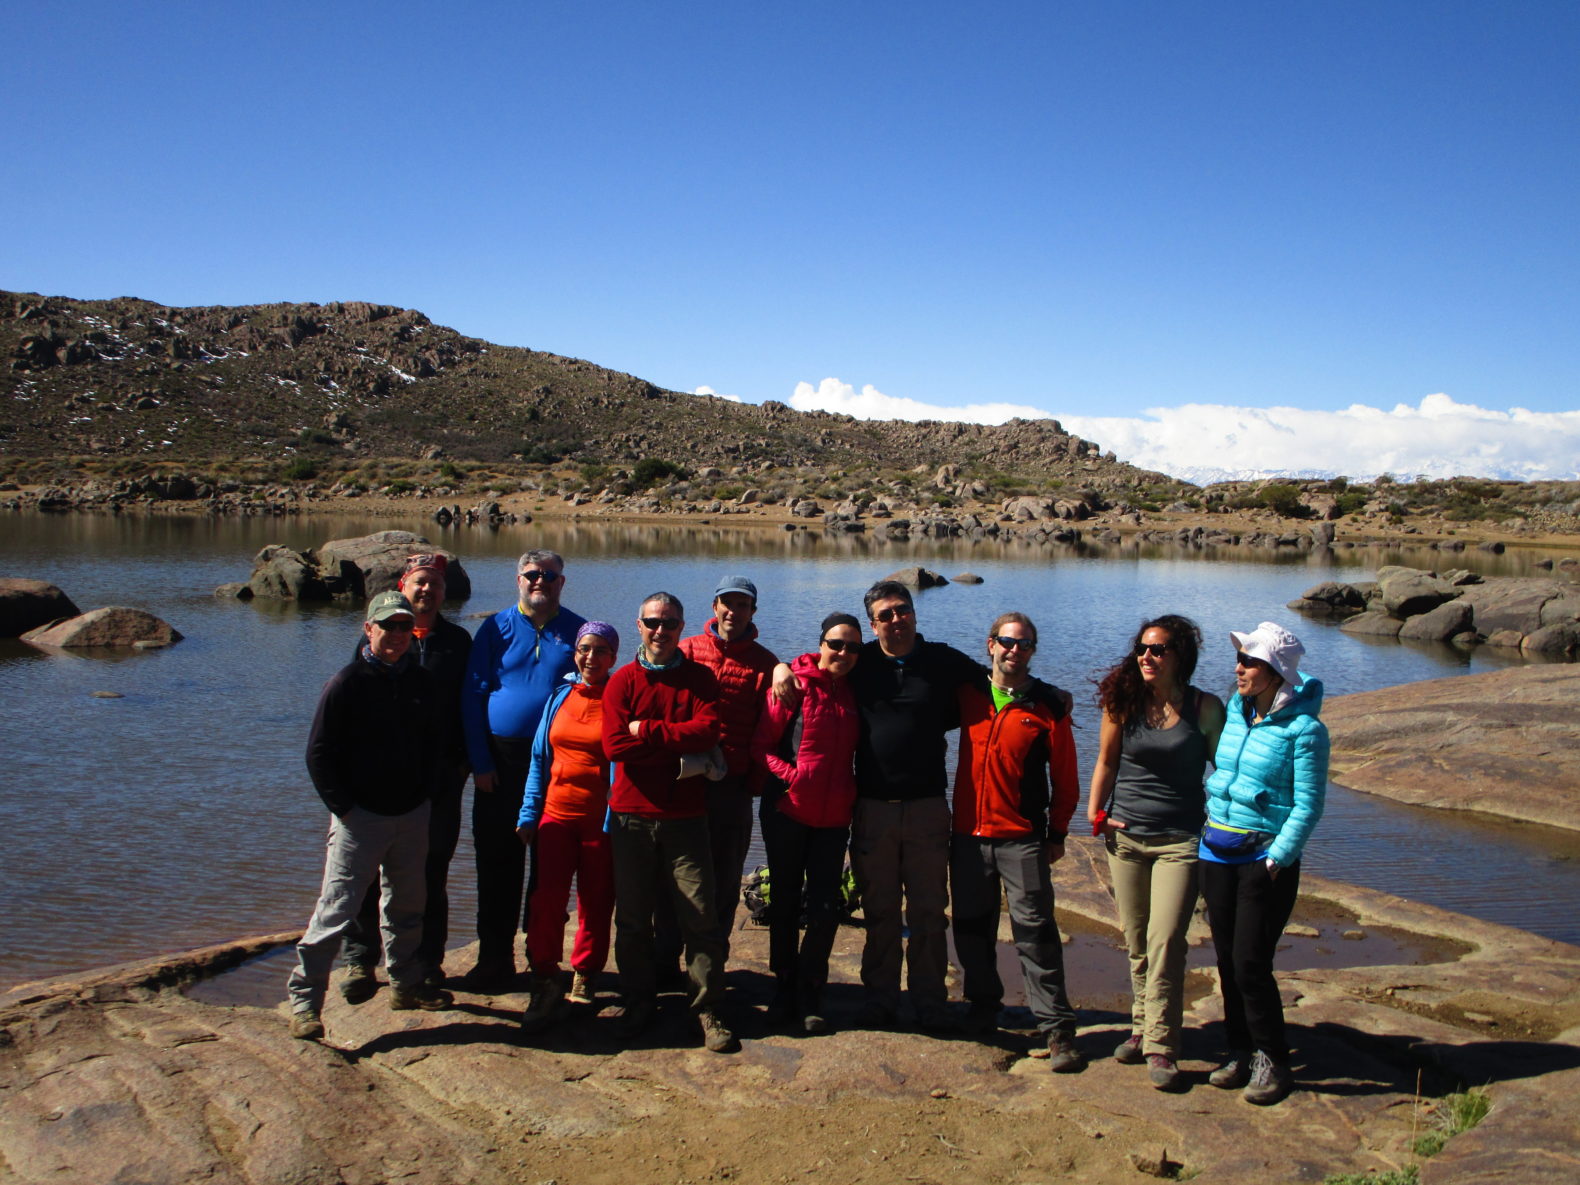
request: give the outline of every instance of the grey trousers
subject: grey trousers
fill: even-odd
[[[319,899],[304,936],[297,945],[298,962],[287,982],[293,1012],[321,1009],[331,970],[347,930],[354,922],[368,888],[382,875],[380,924],[390,981],[396,987],[409,990],[419,987],[424,970],[415,955],[422,936],[430,805],[426,803],[400,816],[384,816],[353,806],[343,818],[332,817],[328,834],[325,870]]]
[[[698,1011],[715,1006],[724,994],[724,957],[718,938],[714,907],[714,886],[707,817],[665,820],[617,812],[611,815],[610,833],[615,883],[615,956],[623,994],[628,1001],[651,1000],[657,991],[657,974],[654,908],[661,896],[669,898],[685,945],[688,973],[692,983],[691,1010]]]
[[[1054,899],[1050,873],[1040,839],[989,839],[954,834],[951,849],[951,875],[955,945],[963,973],[966,997],[976,1006],[995,1007],[1002,1003],[1003,983],[997,969],[996,952],[1001,890],[1008,903],[1012,934],[1023,973],[1027,1004],[1043,1034],[1075,1035],[1077,1017],[1067,992],[1062,946],[1054,914]]]
[[[951,815],[946,799],[940,795],[898,803],[858,797],[855,805],[852,835],[852,866],[861,897],[866,934],[861,963],[861,978],[870,1000],[896,1014],[900,1000],[903,931],[910,931],[903,952],[912,1004],[919,1018],[946,1009],[948,862]]]
[[[714,881],[713,897],[717,936],[726,962],[742,889],[743,869],[751,841],[754,799],[747,789],[747,775],[731,775],[709,784],[707,794],[707,817],[710,857]],[[681,957],[683,944],[677,920],[667,898],[661,897],[657,903],[655,917],[658,964],[671,969]]]

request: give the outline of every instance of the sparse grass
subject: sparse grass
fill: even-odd
[[[1390,1170],[1379,1173],[1352,1173],[1332,1175],[1324,1179],[1323,1185],[1417,1185],[1419,1178],[1419,1168],[1414,1164],[1401,1169]]]
[[[1492,1101],[1484,1089],[1473,1088],[1466,1091],[1448,1095],[1437,1102],[1432,1115],[1433,1129],[1417,1137],[1412,1143],[1412,1149],[1419,1157],[1430,1157],[1440,1151],[1450,1138],[1477,1126],[1489,1112]]]

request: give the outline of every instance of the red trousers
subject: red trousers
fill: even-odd
[[[614,891],[613,868],[609,836],[604,832],[602,812],[594,816],[571,820],[544,817],[539,824],[533,848],[532,885],[528,903],[526,943],[529,965],[534,975],[547,976],[559,973],[572,879],[576,880],[578,924],[571,961],[573,971],[591,975],[603,970],[609,954]]]

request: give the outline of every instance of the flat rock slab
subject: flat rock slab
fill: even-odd
[[[1426,965],[1334,968],[1281,974],[1302,1089],[1278,1107],[1259,1109],[1204,1083],[1221,1035],[1216,995],[1197,996],[1187,1015],[1186,1092],[1167,1096],[1148,1088],[1144,1068],[1118,1065],[1106,1056],[1129,1029],[1126,1014],[1083,1010],[1079,1043],[1093,1063],[1079,1075],[1049,1074],[1033,1032],[1005,1031],[989,1042],[849,1029],[861,930],[841,928],[826,1037],[771,1033],[760,1012],[770,995],[765,930],[747,927],[734,937],[728,1014],[744,1041],[739,1055],[705,1053],[678,994],[666,997],[658,1023],[638,1042],[625,1046],[613,1035],[612,994],[572,1011],[554,1030],[528,1040],[518,1032],[522,995],[460,996],[451,1012],[391,1013],[387,988],[358,1008],[330,993],[324,1044],[290,1040],[283,1008],[209,1004],[175,985],[291,937],[286,935],[12,991],[0,998],[0,1158],[9,1180],[32,1181],[249,1182],[564,1182],[568,1185],[627,1185],[634,1181],[1085,1181],[1105,1185],[1136,1182],[1138,1164],[1167,1162],[1211,1182],[1322,1181],[1328,1174],[1399,1168],[1434,1096],[1464,1083],[1487,1084],[1494,1101],[1489,1119],[1426,1164],[1430,1183],[1549,1182],[1574,1176],[1580,1119],[1572,1103],[1580,1084],[1580,949],[1311,876],[1302,893],[1342,903],[1365,928],[1393,925],[1454,940],[1458,956]],[[1061,903],[1112,924],[1100,847],[1076,839],[1058,868]]]
[[[1329,699],[1322,710],[1332,741],[1331,778],[1344,786],[1418,805],[1477,811],[1570,829],[1580,829],[1580,666],[1541,665],[1414,683]]]

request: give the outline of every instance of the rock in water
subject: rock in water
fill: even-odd
[[[900,569],[888,575],[884,580],[897,582],[912,588],[920,590],[949,584],[948,580],[940,574],[918,566],[913,566]]]
[[[140,609],[121,606],[111,606],[94,610],[67,620],[33,630],[23,635],[20,640],[39,647],[72,648],[104,647],[119,648],[150,648],[169,645],[184,637],[166,622]]]
[[[47,624],[79,615],[81,611],[64,592],[54,585],[44,581],[24,578],[0,578],[0,637],[17,637]]]

